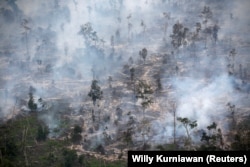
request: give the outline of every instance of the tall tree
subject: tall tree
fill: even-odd
[[[184,127],[186,131],[187,137],[186,143],[185,144],[189,147],[187,148],[191,149],[192,143],[191,135],[190,133],[191,129],[195,128],[196,126],[197,128],[197,121],[191,121],[191,120],[187,118],[177,117],[177,121],[181,122]]]
[[[180,46],[185,45],[187,44],[185,38],[186,40],[187,34],[187,33],[189,30],[188,28],[184,27],[181,23],[177,22],[178,23],[174,24],[173,28],[173,32],[170,36],[172,39],[171,44],[172,42],[173,47],[178,49]]]
[[[222,136],[222,132],[220,128],[217,128],[217,125],[214,121],[211,125],[207,126],[207,132],[205,131],[203,132],[201,137],[201,141],[205,142],[205,143],[201,145],[200,149],[203,150],[212,151],[218,150],[222,150],[224,145],[223,137]]]
[[[113,51],[114,49],[114,36],[112,34],[110,41],[110,44]]]
[[[140,51],[139,52],[140,57],[142,57],[144,61],[144,65],[145,63],[145,61],[147,56],[147,52],[148,52],[146,48],[144,48]]]
[[[213,38],[216,43],[218,39],[218,32],[220,28],[216,23],[213,27]]]
[[[131,29],[132,27],[132,22],[131,24],[130,20],[132,16],[130,13],[127,17],[128,23],[128,42],[130,38],[130,35]]]
[[[143,40],[145,41],[145,35],[146,29],[146,25],[143,20],[141,20],[141,24],[140,24],[143,30],[143,37],[144,39]]]
[[[228,58],[228,63],[227,67],[228,65],[228,70],[229,74],[234,74],[235,70],[234,72],[235,58],[235,57],[237,53],[235,48],[233,48],[230,52]]]
[[[93,45],[92,43],[94,43],[94,45],[96,48],[97,46],[98,41],[100,43],[105,42],[103,41],[98,37],[97,32],[93,30],[92,25],[89,21],[88,23],[86,23],[83,25],[81,25],[80,29],[81,30],[77,33],[83,36],[85,40],[86,45],[90,46]]]
[[[37,132],[36,140],[39,141],[45,141],[46,140],[49,133],[49,131],[48,127],[40,124],[38,127]]]
[[[27,54],[26,52],[27,56],[27,60],[30,61],[29,47],[28,42],[28,33],[31,29],[29,25],[28,26],[29,22],[27,19],[23,19],[22,23],[21,24],[22,28],[23,27],[25,31],[24,33],[25,37],[26,50]]]
[[[37,109],[37,105],[34,101],[33,93],[31,92],[30,91],[29,96],[28,106],[31,111],[36,111]]]
[[[163,40],[166,40],[166,34],[168,26],[168,21],[170,18],[170,13],[164,12],[163,11],[164,23],[164,27],[163,28],[164,32],[164,36]]]
[[[93,80],[91,86],[90,93],[89,91],[88,96],[92,98],[93,103],[94,107],[96,105],[96,101],[98,98],[100,101],[103,97],[103,92],[101,90],[100,85],[99,87],[98,82],[97,80]]]
[[[140,80],[139,80],[135,87],[136,93],[136,97],[137,99],[141,99],[142,100],[141,103],[143,110],[143,118],[142,122],[143,126],[143,130],[142,134],[143,138],[143,147],[144,147],[146,143],[145,142],[146,131],[148,122],[145,118],[145,112],[146,108],[150,106],[150,104],[152,104],[153,103],[151,95],[153,94],[153,90],[151,86],[151,85],[144,81]]]
[[[111,76],[108,77],[109,88],[112,88],[112,82],[113,80]]]
[[[132,67],[130,70],[130,74],[131,82],[134,81],[134,77],[135,69]]]
[[[210,11],[210,7],[206,6],[204,6],[203,11],[201,13],[201,17],[203,18],[203,22],[205,26],[204,33],[205,31],[205,50],[207,47],[207,35],[209,32],[209,27],[208,29],[207,24],[209,20],[210,19],[211,19],[213,15],[211,9]]]

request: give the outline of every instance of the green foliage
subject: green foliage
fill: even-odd
[[[46,140],[49,133],[49,130],[47,126],[43,125],[39,125],[37,131],[37,138],[36,136],[37,141],[45,141]]]
[[[189,147],[193,144],[192,143],[190,132],[192,128],[193,130],[196,126],[197,128],[197,121],[192,121],[187,118],[177,117],[177,121],[181,122],[185,129],[187,134],[187,140],[185,141],[185,145]]]
[[[141,104],[143,108],[145,108],[149,107],[149,105],[153,103],[152,98],[151,99],[150,95],[153,94],[153,90],[151,86],[151,85],[148,84],[144,81],[139,80],[138,85],[137,83],[135,90],[136,88],[136,97],[137,99],[140,98],[142,99],[142,103]]]
[[[106,152],[106,151],[103,145],[102,144],[98,144],[94,149],[94,151],[100,153],[104,155]]]
[[[173,30],[173,34],[170,35],[170,36],[172,39],[171,44],[172,42],[173,47],[178,48],[183,45],[186,45],[185,38],[186,40],[187,33],[189,29],[185,27],[180,23],[179,22],[175,24],[174,23]]]
[[[192,129],[196,127],[197,127],[197,121],[192,121],[187,118],[177,117],[177,120],[181,122],[185,127],[189,127],[188,126]]]
[[[82,131],[82,127],[78,126],[80,125],[75,125],[74,128],[73,132],[71,134],[71,141],[75,144],[79,144],[82,139],[82,134],[81,136]]]
[[[85,160],[85,159],[84,155],[80,155],[78,158],[78,160],[79,164],[83,165]]]
[[[74,128],[74,133],[79,134],[77,133],[82,133],[82,127],[78,126],[80,125],[75,125]]]
[[[82,139],[82,138],[81,134],[77,134],[73,133],[72,135],[71,133],[71,141],[75,144],[79,144]]]
[[[220,128],[217,129],[217,125],[214,121],[211,125],[207,126],[207,128],[208,132],[203,132],[202,134],[201,141],[203,141],[206,143],[201,145],[200,150],[222,150],[222,148],[224,144],[222,136],[222,133]]]
[[[0,158],[0,167],[15,167],[13,163],[9,160],[4,158]]]
[[[25,166],[25,159],[22,152],[23,146],[22,136],[24,129],[29,122],[29,126],[26,138],[26,151],[28,159],[29,165],[38,167],[51,166],[58,166],[85,167],[89,167],[94,166],[99,163],[99,159],[94,158],[87,155],[83,155],[85,158],[81,160],[81,156],[78,158],[75,151],[67,149],[71,143],[67,140],[55,139],[48,139],[41,143],[36,143],[34,139],[37,137],[38,131],[39,126],[45,128],[44,124],[37,119],[37,113],[33,113],[25,117],[19,117],[0,126],[0,156],[0,166],[2,167]],[[106,166],[115,167],[121,166],[118,164],[126,164],[122,161],[117,162],[105,162]],[[73,131],[77,132],[78,135],[80,131],[79,128],[75,128]]]
[[[9,158],[10,159],[11,159],[15,158],[18,154],[20,152],[18,147],[14,138],[8,138],[6,137],[5,139],[1,139],[0,141],[1,143],[0,148],[2,156],[5,156]]]
[[[64,149],[63,152],[64,161],[63,164],[64,167],[74,167],[77,163],[77,154],[75,150]]]
[[[218,128],[217,127],[217,125],[214,121],[211,125],[207,126],[208,131],[209,130]]]
[[[97,83],[99,82],[97,80],[93,80],[91,85],[91,89],[89,93],[88,94],[89,97],[91,97],[94,105],[96,104],[96,100],[99,99],[100,101],[103,97],[103,92],[102,92],[100,87]]]
[[[31,93],[29,93],[29,97],[28,106],[31,111],[36,111],[37,109],[37,105],[34,101],[33,94]]]
[[[236,125],[236,133],[234,135],[234,141],[232,143],[231,148],[234,150],[248,150],[249,152],[250,148],[250,126],[249,122],[250,120],[250,116],[248,116],[248,117],[244,119]]]

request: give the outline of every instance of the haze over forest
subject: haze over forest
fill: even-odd
[[[44,1],[34,0],[0,0],[0,121],[3,126],[11,121],[27,118],[34,115],[41,124],[48,129],[46,140],[72,139],[71,148],[79,154],[83,154],[87,151],[103,154],[115,160],[129,149],[142,150],[152,149],[175,150],[200,150],[204,149],[219,150],[236,150],[249,149],[250,138],[249,125],[250,97],[250,38],[248,34],[250,29],[249,0],[144,0],[48,0]],[[80,132],[75,139],[72,135],[73,128],[81,128]],[[98,147],[100,152],[96,151]]]

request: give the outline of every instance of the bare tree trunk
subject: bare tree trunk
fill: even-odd
[[[136,84],[134,79],[134,108],[136,111],[136,91],[135,84]]]
[[[173,107],[174,121],[173,119],[174,127],[174,149],[176,149],[176,103],[173,103]]]
[[[16,99],[12,113],[12,118],[11,116],[12,120],[12,124],[13,122],[13,118],[15,110],[15,109],[17,102],[17,96]]]
[[[184,124],[185,129],[187,134],[187,145],[188,143],[187,147],[188,145],[188,150],[190,150],[192,145],[192,142],[189,130],[188,129],[188,125],[186,124],[187,125]]]
[[[24,138],[23,143],[24,141],[23,146],[23,152],[25,160],[25,166],[28,167],[29,165],[27,156],[27,152],[26,141],[28,130],[28,126],[26,129],[25,127],[23,134],[24,132]]]
[[[28,62],[30,60],[29,53],[28,42],[28,38],[27,31],[25,31],[25,35],[26,47],[26,51],[27,53],[26,52],[27,56]]]
[[[143,108],[143,148],[145,145],[145,108]]]

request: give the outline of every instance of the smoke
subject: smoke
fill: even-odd
[[[92,106],[85,101],[90,101],[87,95],[91,84],[92,79],[97,79],[103,89],[105,97],[100,109],[111,115],[111,123],[104,123],[100,129],[96,131],[97,135],[96,143],[102,143],[103,137],[102,133],[105,126],[108,126],[111,131],[116,131],[117,126],[112,123],[117,119],[114,113],[117,106],[122,106],[124,118],[126,113],[141,109],[138,101],[135,107],[132,103],[134,96],[132,90],[128,91],[126,85],[128,81],[127,74],[120,74],[124,65],[130,65],[127,60],[133,56],[134,64],[142,73],[149,68],[153,68],[153,74],[157,65],[151,64],[142,68],[137,64],[139,50],[145,47],[149,53],[147,59],[153,60],[150,53],[174,53],[171,63],[162,68],[169,70],[162,77],[162,84],[168,97],[159,97],[159,103],[168,103],[174,99],[176,103],[176,116],[197,120],[198,125],[197,129],[204,129],[215,120],[226,131],[229,123],[222,120],[230,114],[226,106],[228,102],[240,105],[245,93],[235,90],[236,86],[241,87],[238,65],[242,64],[243,68],[247,68],[249,60],[249,39],[246,35],[249,31],[249,19],[247,15],[249,0],[237,1],[215,1],[205,0],[200,2],[194,1],[167,1],[139,0],[135,2],[128,0],[97,0],[86,1],[75,0],[33,1],[21,0],[17,1],[0,1],[1,13],[0,21],[4,23],[0,25],[0,118],[4,119],[12,117],[19,112],[28,111],[27,107],[29,87],[33,86],[36,90],[34,94],[35,102],[41,97],[48,105],[45,113],[40,117],[52,131],[60,126],[61,120],[60,114],[64,112],[70,115],[75,112],[82,115],[79,111],[84,105],[84,112],[91,112]],[[218,40],[215,44],[211,35],[207,37],[207,49],[204,49],[204,43],[203,24],[199,40],[195,41],[195,49],[190,39],[188,45],[176,49],[171,46],[172,27],[178,21],[188,28],[190,33],[195,31],[195,23],[205,21],[199,16],[205,5],[209,6],[213,13],[213,19],[208,21],[208,26],[212,26],[216,23],[220,28],[218,34]],[[162,142],[162,138],[173,138],[173,114],[171,105],[163,106],[155,109],[149,108],[148,112],[162,111],[151,123],[152,140],[156,142]],[[80,33],[80,26],[90,22],[93,30],[99,39],[89,43]],[[232,48],[236,48],[238,58],[235,66],[236,76],[228,76],[227,58]],[[112,101],[112,90],[107,87],[107,80],[109,76],[113,77],[113,85],[120,96],[125,96],[116,101]],[[177,137],[186,132],[178,124],[177,131]],[[141,112],[134,112],[139,121],[142,117]],[[176,66],[180,67],[177,75],[175,74]],[[125,125],[128,120],[123,120],[120,125]],[[112,46],[111,36],[114,37],[114,46]],[[164,17],[164,13],[169,14],[169,18]],[[136,139],[141,141],[141,136]]]
[[[205,128],[214,121],[221,121],[225,115],[222,113],[226,113],[226,101],[232,101],[232,96],[234,92],[232,84],[230,79],[227,75],[217,76],[217,77],[211,81],[201,81],[194,78],[190,78],[178,79],[174,80],[173,85],[175,85],[176,92],[175,98],[179,100],[177,100],[177,117],[186,117],[192,120],[196,120],[200,128]]]

